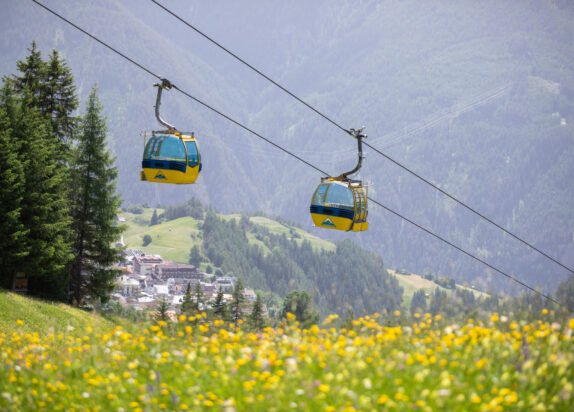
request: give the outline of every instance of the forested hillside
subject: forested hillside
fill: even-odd
[[[574,5],[569,1],[481,2],[434,2],[324,1],[308,3],[230,2],[172,2],[169,7],[346,127],[367,126],[368,142],[569,266],[574,266],[574,42]],[[181,128],[195,131],[203,151],[204,172],[194,188],[153,185],[138,181],[143,140],[139,132],[157,127],[153,114],[154,79],[29,2],[10,2],[0,18],[2,29],[0,75],[14,72],[13,62],[22,58],[34,38],[42,50],[60,49],[77,77],[80,96],[86,96],[93,83],[98,83],[119,170],[119,189],[127,203],[178,204],[194,195],[224,211],[261,211],[295,221],[312,231],[307,205],[320,176],[309,168],[209,112],[173,90],[166,95],[162,108],[167,118]],[[347,136],[221,52],[150,2],[132,0],[71,3],[45,0],[48,5],[181,87],[332,174],[347,170],[355,162],[354,144]],[[525,281],[548,291],[565,278],[566,272],[470,214],[373,152],[368,153],[361,177],[370,184],[369,195]],[[513,285],[500,281],[500,277],[374,205],[370,207],[370,231],[359,235],[321,232],[321,236],[340,241],[351,238],[384,257],[386,263],[420,273],[444,273],[460,281],[469,279],[484,288],[495,287],[517,292]],[[310,278],[321,280],[310,261]]]
[[[219,276],[224,274],[239,277],[250,287],[263,292],[271,292],[281,300],[293,290],[303,290],[309,293],[322,316],[334,313],[345,314],[351,310],[358,315],[378,312],[390,313],[400,308],[403,301],[403,291],[396,277],[389,275],[380,257],[359,247],[349,240],[343,240],[334,245],[313,237],[295,227],[258,216],[219,215],[193,200],[186,204],[156,211],[150,217],[150,211],[135,207],[128,210],[136,213],[125,213],[129,223],[125,241],[128,248],[140,248],[144,237],[149,236],[144,248],[148,253],[159,253],[165,258],[185,263],[189,262]]]

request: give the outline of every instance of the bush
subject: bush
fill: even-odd
[[[127,209],[127,211],[133,214],[143,214],[144,210],[141,206],[132,206]]]

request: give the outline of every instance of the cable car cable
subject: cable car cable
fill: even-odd
[[[551,260],[565,269],[574,274],[574,270],[556,260],[544,252],[503,227],[472,207],[467,205],[419,174],[410,169],[404,168],[410,173],[452,200],[459,204],[496,227],[508,235],[528,246],[543,256]],[[397,161],[366,142],[363,144],[395,164],[402,167]]]
[[[224,51],[270,82],[311,110],[332,124],[346,133],[349,133],[349,130],[345,128],[314,107],[303,100],[283,86],[253,66],[236,54],[231,51],[215,40],[167,8],[157,1],[155,0],[150,0],[155,4],[169,14],[206,39],[211,42]]]
[[[436,238],[441,241],[490,268],[547,300],[556,304],[560,307],[567,307],[555,299],[541,292],[483,260],[468,252],[437,234],[384,205],[375,199],[368,197],[370,201],[402,219]],[[267,142],[275,147],[323,174],[329,176],[329,174],[316,166],[270,140],[234,119],[197,98],[185,91],[172,84],[172,87],[176,89],[189,98],[219,115],[236,125]],[[78,26],[36,0],[31,0],[52,14],[74,27],[133,64],[147,73],[161,80],[161,77],[151,71],[119,51],[82,29]]]
[[[163,80],[160,76],[151,71],[119,51],[111,46],[107,44],[67,19],[50,9],[46,6],[36,0],[32,0],[32,1],[52,14],[56,16],[91,38],[102,45],[106,47],[138,67],[159,80]]]
[[[368,196],[369,200],[391,213],[397,216],[420,229],[421,230],[445,243],[468,256],[499,273],[511,280],[535,293],[556,304],[560,307],[566,307],[553,298],[537,290],[525,283],[492,265],[480,258],[465,250],[417,223],[382,204],[376,200]]]
[[[380,150],[365,142],[365,146],[370,148],[397,166],[403,169],[465,208],[525,245],[570,272],[574,274],[574,269],[567,266],[507,229],[502,226],[459,199],[455,197],[401,163]],[[163,5],[156,0],[149,0],[169,14],[224,51],[273,84],[311,110],[336,127],[350,135],[350,130],[344,127],[328,116],[314,107],[262,72],[215,40]]]

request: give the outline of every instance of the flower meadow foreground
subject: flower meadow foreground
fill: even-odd
[[[302,330],[292,319],[282,327],[267,328],[260,332],[248,332],[219,321],[207,323],[204,316],[181,317],[177,323],[161,322],[140,327],[116,327],[106,331],[67,329],[42,333],[25,332],[25,322],[19,320],[11,332],[0,332],[0,411],[159,411],[163,410],[270,411],[302,410],[315,411],[447,410],[452,411],[574,411],[574,319],[562,323],[540,320],[532,322],[515,321],[493,314],[489,322],[471,321],[457,326],[427,314],[408,326],[384,326],[377,315],[354,320],[348,328],[332,327],[337,316],[331,316],[321,325]]]

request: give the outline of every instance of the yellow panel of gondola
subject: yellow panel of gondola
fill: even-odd
[[[141,172],[141,180],[156,183],[179,184],[194,184],[199,175],[199,166],[193,168],[189,167],[187,168],[185,173],[172,170],[158,169],[144,168]]]
[[[316,213],[311,213],[311,215],[314,225],[321,228],[328,229],[344,231],[350,231],[353,227],[353,220],[347,218]]]
[[[353,224],[352,231],[356,232],[363,231],[367,231],[369,227],[369,223],[365,221],[366,222],[356,222]]]

